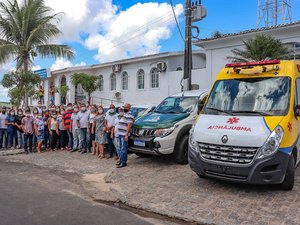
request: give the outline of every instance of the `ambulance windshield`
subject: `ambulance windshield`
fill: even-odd
[[[207,114],[219,114],[221,113],[230,114],[265,115],[275,116],[284,115],[288,112],[290,91],[290,79],[287,77],[271,77],[269,78],[261,78],[221,80],[216,82],[210,95],[204,113]]]

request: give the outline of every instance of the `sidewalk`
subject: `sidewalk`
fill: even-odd
[[[130,155],[128,166],[121,169],[115,169],[115,159],[98,159],[89,154],[70,153],[58,151],[40,154],[18,155],[4,157],[8,160],[31,163],[39,166],[81,174],[83,189],[94,199],[124,203],[129,206],[173,217],[206,224],[299,224],[300,218],[300,169],[297,169],[296,183],[293,191],[288,192],[279,190],[271,186],[254,186],[231,183],[208,179],[201,179],[191,171],[188,165],[184,166],[173,163],[172,159],[164,158],[140,158],[134,155]]]

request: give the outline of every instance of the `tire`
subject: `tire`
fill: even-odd
[[[295,161],[294,156],[292,153],[288,164],[287,170],[286,172],[284,181],[280,184],[280,188],[283,190],[292,190],[294,185],[295,175]]]
[[[178,143],[178,147],[175,147],[174,155],[174,159],[178,164],[182,164],[183,165],[188,163],[188,143],[189,135],[184,135],[181,139],[179,145]]]
[[[138,157],[145,158],[150,157],[150,155],[143,153],[135,153]]]

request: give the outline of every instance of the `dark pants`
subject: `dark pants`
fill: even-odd
[[[52,131],[52,135],[50,135],[50,146],[52,150],[56,148],[57,146],[58,136],[55,130],[50,130]]]
[[[1,148],[3,147],[3,143],[4,141],[4,146],[6,149],[8,145],[8,140],[7,129],[5,128],[1,128],[0,131],[0,148]]]
[[[107,143],[107,145],[110,157],[111,155],[112,157],[115,152],[115,148],[113,142],[113,140],[111,138],[111,133],[106,133]]]
[[[120,147],[119,152],[120,161],[122,165],[126,165],[127,163],[128,147],[128,142],[125,141],[125,136],[121,135],[119,137],[119,143]]]
[[[81,128],[80,131],[81,132],[80,135],[80,144],[79,144],[81,148],[85,150],[86,152],[87,150],[87,146],[88,148],[87,143],[87,128]]]
[[[69,130],[71,129],[67,129],[68,141],[68,147],[72,149],[73,147],[73,136],[71,131]]]
[[[51,147],[50,146],[50,136],[48,127],[45,126],[44,133],[44,142],[45,148]]]
[[[7,133],[8,131],[9,146],[12,147],[14,146],[14,138],[15,140],[15,145],[17,145],[17,130],[15,126],[11,125],[9,127],[8,125]]]
[[[67,131],[65,130],[60,130],[60,136],[59,134],[60,143],[60,147],[63,148],[67,147],[68,142],[68,138]]]
[[[33,140],[33,136],[35,135],[31,134],[24,134],[24,148],[25,152],[28,152],[28,144],[29,146],[29,152],[32,152]]]

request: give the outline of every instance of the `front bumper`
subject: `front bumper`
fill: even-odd
[[[142,153],[152,155],[161,155],[172,154],[173,152],[175,140],[172,138],[172,134],[163,138],[155,137],[151,137],[135,136],[131,136],[129,144],[129,151],[136,153]],[[141,142],[139,143],[144,143],[144,146],[141,146],[135,145],[136,140],[137,141]]]
[[[283,182],[287,168],[290,155],[282,152],[276,152],[273,156],[260,160],[254,160],[254,162],[249,165],[245,165],[241,166],[232,164],[223,164],[215,162],[205,160],[200,156],[200,152],[193,150],[189,145],[189,151],[188,158],[191,169],[198,174],[203,176],[225,180],[229,181],[233,181],[242,183],[261,184],[279,184]]]

